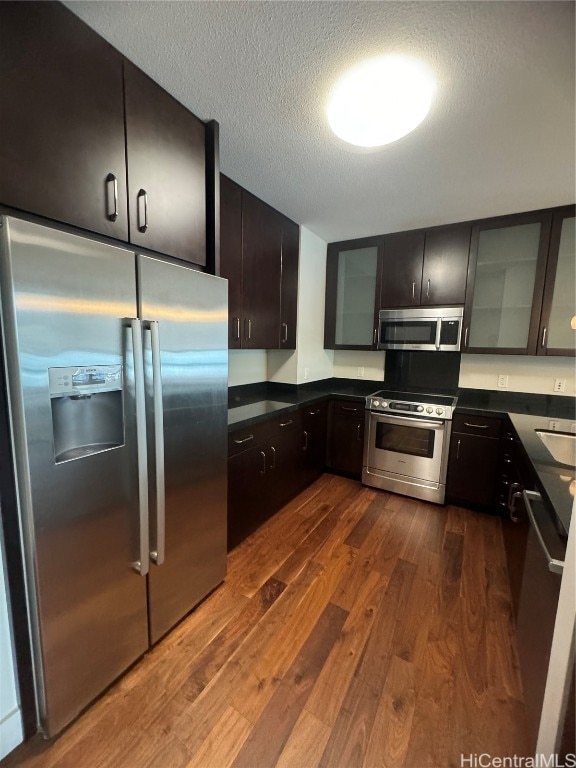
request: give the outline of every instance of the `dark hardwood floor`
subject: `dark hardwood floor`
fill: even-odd
[[[483,753],[500,756],[526,754],[521,683],[519,677],[507,574],[499,519],[454,507],[442,507],[365,488],[357,482],[326,474],[230,554],[227,581],[56,740],[49,744],[38,738],[17,749],[1,766],[36,768],[298,768],[461,767],[460,755]]]

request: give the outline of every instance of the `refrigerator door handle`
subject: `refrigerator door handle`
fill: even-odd
[[[149,570],[149,516],[146,421],[145,390],[142,336],[141,320],[131,317],[130,322],[133,354],[135,390],[136,431],[138,476],[139,516],[139,559],[132,564],[135,571],[145,577]]]
[[[155,549],[150,551],[150,556],[157,566],[164,564],[165,554],[165,466],[163,404],[160,352],[159,329],[158,321],[147,321],[146,328],[150,331],[153,387],[153,412],[155,443],[156,508],[156,536]]]

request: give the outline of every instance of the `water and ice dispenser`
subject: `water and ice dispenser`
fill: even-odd
[[[55,461],[58,463],[83,457],[120,446],[124,444],[123,388],[122,365],[98,365],[49,368],[49,389],[51,404]]]

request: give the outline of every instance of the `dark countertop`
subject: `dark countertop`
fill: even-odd
[[[479,415],[508,416],[534,469],[540,492],[552,507],[566,532],[569,528],[576,486],[576,470],[555,460],[536,434],[535,429],[551,430],[553,425],[557,431],[574,432],[576,423],[576,399],[571,397],[468,389],[446,391],[441,394],[458,394],[457,412]],[[361,381],[353,379],[329,379],[299,386],[267,383],[229,388],[228,431],[266,420],[271,413],[290,412],[308,404],[333,397],[361,401],[370,394],[386,387],[383,381]]]

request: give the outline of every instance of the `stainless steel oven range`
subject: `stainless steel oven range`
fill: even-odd
[[[452,415],[456,404],[456,398],[444,395],[402,392],[382,390],[366,397],[366,421],[362,481],[366,485],[442,504],[445,500],[446,478]]]

